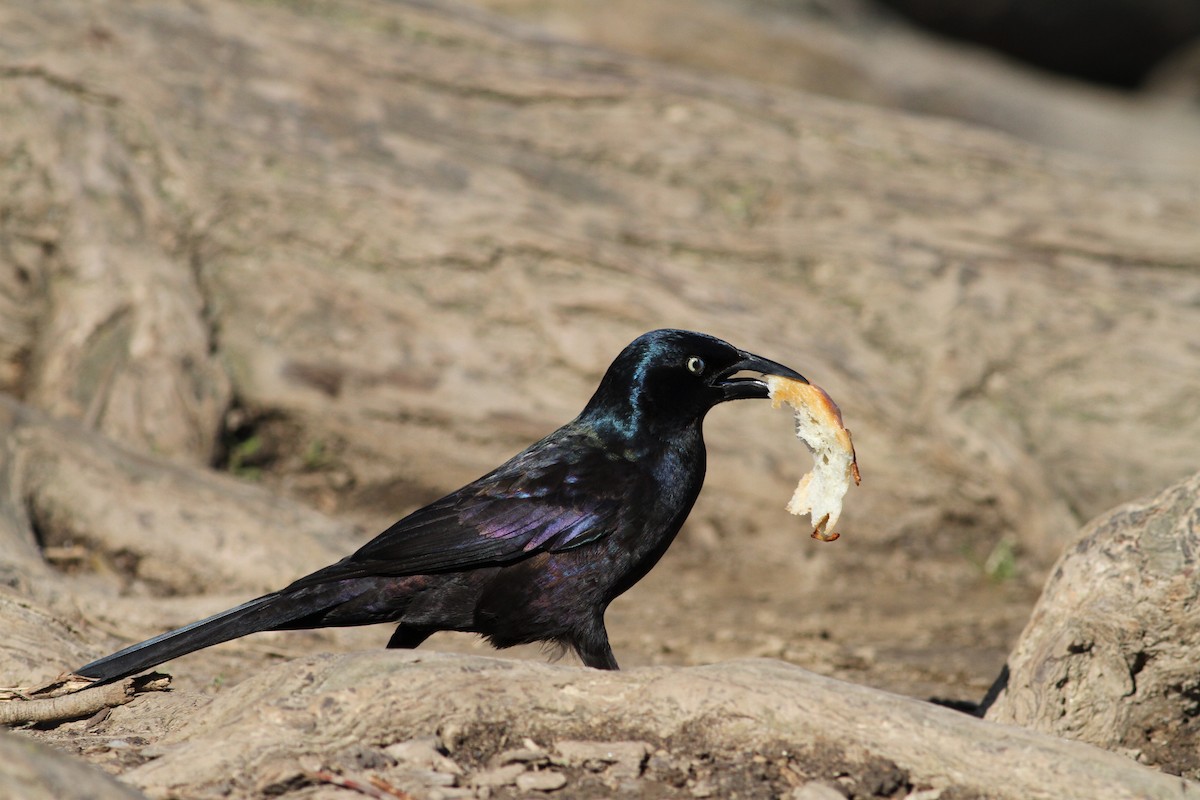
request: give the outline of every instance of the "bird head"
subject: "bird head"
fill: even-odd
[[[604,416],[617,427],[631,432],[640,428],[695,424],[715,405],[730,400],[769,397],[768,387],[760,375],[773,374],[808,383],[804,377],[789,367],[745,351],[712,336],[683,330],[663,329],[643,334],[628,345],[611,364],[584,412],[585,416]],[[760,377],[744,376],[744,372],[759,373]]]

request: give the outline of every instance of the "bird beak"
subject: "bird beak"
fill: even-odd
[[[806,378],[791,368],[762,357],[742,351],[742,358],[718,377],[717,385],[723,392],[723,400],[750,399],[755,398],[764,399],[769,397],[769,391],[766,382],[760,378],[744,377],[732,377],[737,373],[746,371],[757,372],[763,375],[776,375],[809,384]]]

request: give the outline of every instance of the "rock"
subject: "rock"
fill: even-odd
[[[0,732],[0,796],[8,800],[145,800],[145,796],[128,786],[64,753],[34,741],[25,736]]]
[[[522,791],[530,791],[553,792],[567,785],[567,778],[563,773],[552,770],[538,770],[540,771],[527,772],[519,776],[516,781],[517,788]]]
[[[455,775],[463,774],[463,768],[438,750],[436,737],[419,738],[397,743],[384,748],[384,753],[399,762],[413,766]]]
[[[507,786],[514,784],[519,776],[526,772],[527,766],[522,763],[512,763],[496,767],[471,774],[467,781],[469,785],[482,788],[484,787],[493,788]]]
[[[989,719],[1017,724],[1138,756],[1139,760],[1179,774],[1200,775],[1200,728],[1195,723],[1200,695],[1195,656],[1200,648],[1200,477],[1199,473],[1153,497],[1122,506],[1090,523],[1055,567],[1022,637],[1014,649],[986,713]]]
[[[553,763],[599,772],[604,771],[607,779],[612,782],[618,782],[635,778],[639,776],[652,748],[643,741],[598,742],[571,740],[560,740],[555,745],[555,755],[552,759]]]
[[[503,751],[495,756],[490,761],[490,766],[501,766],[514,763],[518,763],[530,765],[543,764],[548,761],[548,755],[546,751],[537,746],[531,740],[526,740],[525,746]]]
[[[920,789],[912,792],[907,795],[904,800],[938,800],[945,792],[940,789]]]
[[[790,800],[846,800],[846,795],[832,784],[821,782],[810,782],[793,790],[790,796]],[[913,796],[909,795],[907,800]]]
[[[440,790],[456,786],[458,782],[457,774],[437,770],[412,768],[401,770],[391,773],[396,783],[408,786],[419,785],[427,787],[435,787]]]

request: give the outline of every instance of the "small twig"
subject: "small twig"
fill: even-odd
[[[170,676],[160,673],[152,673],[118,682],[90,688],[67,690],[71,693],[37,699],[13,699],[0,702],[0,725],[7,725],[62,721],[87,717],[103,709],[125,704],[141,693],[167,690],[171,680]],[[60,688],[65,681],[59,680],[47,687],[21,693],[27,696],[37,693],[52,694],[56,683]]]
[[[55,678],[39,686],[27,687],[6,687],[0,688],[0,702],[12,700],[26,701],[75,693],[96,683],[93,679],[83,677],[65,671]]]
[[[398,798],[402,800],[414,800],[412,795],[391,785],[378,776],[369,776],[366,783],[339,775],[327,770],[319,770],[309,773],[310,779],[318,782],[331,784],[339,787],[358,792],[378,800],[389,800],[389,798]]]
[[[375,775],[369,776],[369,782],[378,789],[401,800],[415,800],[413,795],[397,787],[393,786],[384,779]]]

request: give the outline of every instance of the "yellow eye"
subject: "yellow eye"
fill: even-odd
[[[700,358],[696,356],[692,356],[687,359],[686,366],[689,371],[696,375],[700,375],[703,371],[705,367],[704,361]]]

